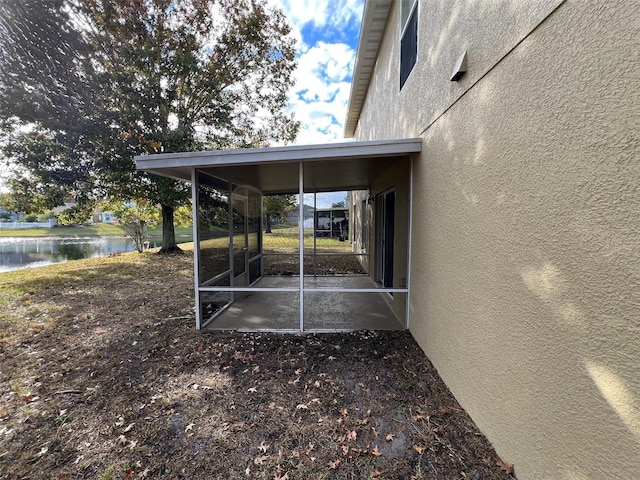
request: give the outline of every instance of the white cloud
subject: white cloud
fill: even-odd
[[[354,48],[355,38],[345,38],[345,35],[355,35],[359,28],[364,0],[271,0],[273,4],[282,9],[293,28],[292,36],[298,39],[298,66],[294,74],[296,82],[289,95],[291,107],[301,124],[300,132],[295,143],[300,144],[322,143],[343,141],[343,126],[349,97],[351,77],[356,53]]]
[[[348,23],[352,21],[359,21],[362,10],[363,0],[275,0],[275,3],[280,6],[294,26],[299,27],[311,22],[316,27],[323,27],[327,25],[334,27],[343,27]]]
[[[291,103],[297,120],[301,121],[301,129],[297,143],[323,143],[329,141],[343,141],[343,125],[350,88],[350,82],[340,82],[321,89],[314,99],[310,100],[311,94],[308,90],[304,95],[305,99],[293,98]]]

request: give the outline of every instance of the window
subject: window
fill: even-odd
[[[400,90],[403,87],[417,60],[418,24],[418,0],[402,0],[401,9],[401,37],[400,60]]]

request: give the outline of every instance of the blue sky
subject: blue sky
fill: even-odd
[[[302,124],[296,144],[310,144],[343,141],[343,127],[350,90],[351,78],[357,45],[364,0],[270,0],[273,4],[281,8],[287,17],[293,29],[292,36],[297,39],[298,59],[298,67],[295,74],[296,83],[290,92],[290,104],[297,118]]]

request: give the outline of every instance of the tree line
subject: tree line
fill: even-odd
[[[105,200],[158,205],[162,211],[163,253],[177,250],[174,228],[174,210],[190,201],[189,186],[179,181],[135,171],[133,155],[203,150],[268,146],[271,142],[293,142],[299,126],[287,108],[287,96],[296,62],[294,40],[288,35],[291,29],[281,11],[256,0],[0,0],[0,155],[13,197],[45,210],[63,204],[66,198],[74,198],[79,214]]]

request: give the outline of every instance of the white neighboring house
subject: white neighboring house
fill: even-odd
[[[97,208],[92,217],[92,223],[99,223],[114,224],[119,220],[112,212],[106,211],[101,211]]]
[[[103,223],[112,224],[116,223],[118,219],[113,213],[109,212],[102,212],[101,217],[102,215],[102,221]]]
[[[23,212],[17,212],[8,210],[4,208],[0,208],[0,214],[4,214],[8,215],[7,222],[14,222],[19,221],[23,219],[25,215]],[[0,220],[1,221],[6,221],[4,220]]]
[[[114,224],[118,221],[118,217],[114,213],[110,211],[103,211],[97,206],[92,216],[92,221],[95,223],[99,223]],[[132,201],[124,202],[121,205],[132,208],[136,206],[136,202]]]

